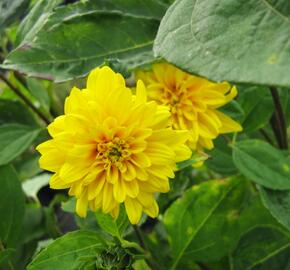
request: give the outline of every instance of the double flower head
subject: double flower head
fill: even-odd
[[[168,64],[158,64],[153,67],[153,71],[137,73],[137,77],[144,80],[138,80],[135,94],[126,86],[124,78],[107,67],[96,68],[88,76],[86,88],[81,90],[74,87],[65,102],[64,115],[57,117],[48,127],[49,134],[53,138],[37,146],[37,150],[41,153],[40,166],[44,169],[54,173],[49,183],[52,189],[69,189],[69,194],[77,198],[76,211],[82,217],[86,216],[88,207],[94,211],[100,209],[105,213],[109,213],[116,218],[119,213],[120,204],[124,203],[127,214],[131,223],[136,225],[144,212],[151,217],[156,217],[158,213],[158,205],[155,197],[156,193],[170,191],[169,178],[173,178],[177,168],[176,163],[190,158],[193,150],[200,150],[204,147],[209,148],[213,146],[212,141],[219,133],[237,131],[241,129],[239,125],[216,109],[228,102],[236,95],[236,89],[230,87],[227,83],[215,84],[203,79],[187,74]]]

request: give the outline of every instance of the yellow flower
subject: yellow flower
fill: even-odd
[[[94,69],[89,75],[87,82],[86,89],[80,90],[74,87],[65,103],[65,114],[58,117],[47,127],[52,139],[41,144],[36,148],[42,155],[40,159],[40,167],[54,173],[50,181],[51,188],[59,189],[69,188],[69,194],[77,198],[76,212],[82,217],[86,216],[88,206],[94,211],[98,209],[115,217],[119,216],[119,203],[124,203],[130,222],[136,224],[140,219],[143,211],[151,217],[156,217],[158,213],[158,207],[153,193],[170,191],[168,178],[174,177],[174,171],[178,162],[188,159],[192,151],[184,144],[188,138],[188,131],[177,131],[170,129],[170,113],[168,107],[159,105],[153,101],[147,101],[146,90],[142,81],[138,81],[136,95],[131,94],[130,89],[126,88],[124,78],[119,74],[115,73],[108,67]]]
[[[159,63],[152,66],[152,71],[137,71],[136,77],[143,80],[146,86],[149,100],[156,100],[159,104],[170,106],[173,128],[177,130],[182,129],[188,129],[191,135],[188,144],[193,150],[213,149],[213,141],[219,134],[242,131],[242,126],[221,112],[216,109],[231,101],[237,94],[237,90],[235,86],[231,87],[228,82],[215,83],[203,78],[186,73],[170,64],[166,63]]]

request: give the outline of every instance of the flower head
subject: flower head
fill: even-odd
[[[69,194],[77,198],[76,212],[81,216],[86,216],[88,206],[94,211],[98,209],[117,217],[119,212],[119,204],[124,203],[127,214],[131,223],[138,223],[143,211],[152,217],[156,217],[158,213],[158,207],[153,194],[159,192],[168,192],[169,188],[168,177],[174,177],[175,164],[190,157],[191,151],[184,143],[188,138],[188,131],[175,131],[170,128],[170,113],[168,108],[153,101],[147,101],[145,88],[142,82],[138,81],[135,96],[125,85],[125,81],[121,75],[114,72],[108,67],[94,69],[88,77],[86,89],[80,90],[74,87],[65,103],[65,110],[64,115],[58,117],[47,127],[52,139],[41,144],[36,148],[42,155],[40,159],[40,167],[55,173],[50,180],[50,188],[59,189],[69,188]]]
[[[173,128],[177,130],[182,129],[186,129],[190,131],[190,138],[188,144],[194,150],[201,150],[204,148],[209,149],[213,148],[213,141],[219,134],[224,133],[236,132],[242,130],[241,126],[236,122],[221,112],[216,109],[231,101],[237,94],[237,90],[235,86],[231,87],[228,82],[215,83],[200,77],[188,74],[168,63],[159,63],[153,65],[151,71],[137,71],[136,76],[144,81],[148,92],[148,99],[157,101],[160,104],[170,106]]]

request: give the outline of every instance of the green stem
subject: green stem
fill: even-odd
[[[8,87],[29,107],[30,107],[32,111],[38,115],[47,125],[50,124],[50,120],[40,111],[34,105],[20,90],[16,87],[1,73],[0,74],[0,79],[4,82],[5,82]]]
[[[147,257],[150,257],[145,259],[147,263],[151,268],[153,270],[159,270],[159,268],[153,260],[152,255],[148,248],[147,247],[145,242],[144,239],[143,235],[138,225],[133,225],[133,228],[137,237],[141,247],[147,252],[149,256]]]
[[[270,87],[270,90],[275,108],[274,114],[273,115],[271,119],[271,125],[280,149],[288,149],[287,130],[286,123],[284,115],[282,106],[280,101],[279,94],[277,88],[273,87]]]

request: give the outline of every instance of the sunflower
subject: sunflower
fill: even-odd
[[[189,74],[179,69],[168,63],[157,63],[152,66],[152,70],[148,71],[136,71],[136,79],[142,79],[145,84],[147,89],[148,99],[156,101],[159,105],[165,105],[170,107],[173,128],[176,130],[182,130],[186,129],[190,131],[190,138],[187,144],[194,150],[202,151],[204,149],[212,149],[214,145],[213,141],[219,134],[242,131],[242,127],[236,122],[226,115],[218,110],[218,109],[232,100],[237,94],[237,90],[235,86],[230,86],[228,82],[215,83],[203,78]]]
[[[73,88],[65,103],[65,114],[58,117],[47,127],[52,138],[38,146],[37,150],[41,153],[40,166],[44,169],[54,173],[50,180],[50,187],[54,189],[69,189],[69,194],[77,198],[76,211],[79,216],[86,217],[88,207],[95,211],[100,209],[105,213],[109,213],[116,218],[119,213],[119,204],[124,203],[127,214],[131,223],[135,224],[139,222],[143,211],[151,217],[156,217],[158,213],[158,206],[154,196],[155,192],[169,192],[169,178],[173,178],[176,167],[176,163],[188,159],[192,151],[184,144],[188,138],[188,131],[174,130],[170,127],[170,115],[169,108],[158,104],[154,101],[147,101],[146,90],[142,81],[138,81],[135,96],[125,85],[124,79],[120,74],[113,72],[108,66],[92,70],[88,77],[86,89]]]

